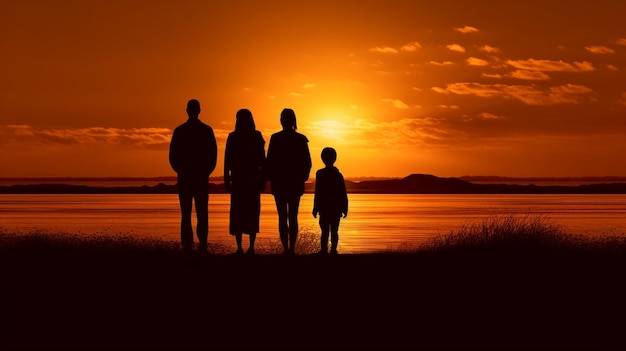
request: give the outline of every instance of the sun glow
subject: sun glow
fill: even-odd
[[[342,140],[348,133],[348,126],[344,123],[340,121],[334,120],[325,120],[315,121],[311,124],[314,128],[313,133],[318,136],[325,138],[336,140]]]

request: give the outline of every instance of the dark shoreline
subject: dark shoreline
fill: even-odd
[[[0,349],[124,349],[176,350],[199,349],[352,349],[547,350],[619,350],[626,346],[623,336],[626,288],[622,275],[626,262],[624,253],[604,248],[584,250],[530,249],[507,252],[474,250],[462,251],[364,254],[346,254],[335,256],[298,255],[293,257],[279,255],[235,256],[226,254],[186,255],[174,249],[128,245],[110,246],[41,245],[33,242],[17,245],[0,244],[1,275],[8,288],[1,289],[5,314],[0,336]]]
[[[500,183],[486,184],[474,183],[458,178],[443,178],[425,174],[414,174],[400,179],[366,180],[357,182],[351,181],[346,181],[347,193],[385,194],[626,194],[626,183],[597,183],[577,185],[536,185],[532,184],[524,185]],[[57,183],[53,184],[20,184],[5,186],[0,186],[0,194],[177,194],[177,188],[175,184],[160,183],[155,185],[131,186],[94,186]],[[210,181],[209,186],[209,193],[227,193],[222,182]],[[305,193],[314,193],[315,183],[312,181],[305,184]],[[270,182],[266,186],[266,192],[270,192]]]

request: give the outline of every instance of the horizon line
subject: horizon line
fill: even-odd
[[[513,176],[481,175],[445,176],[438,176],[433,174],[421,173],[412,173],[404,176],[349,176],[345,177],[346,180],[357,179],[367,180],[390,179],[401,179],[413,175],[431,175],[440,178],[454,178],[466,180],[481,181],[514,180],[600,180],[613,179],[626,180],[626,176],[613,175],[599,176]],[[177,175],[170,175],[168,176],[76,176],[35,176],[19,177],[15,176],[7,177],[0,177],[0,181],[29,180],[81,180],[85,181],[92,180],[108,180],[112,181],[135,180],[175,180]],[[210,176],[209,179],[223,179],[223,176]]]

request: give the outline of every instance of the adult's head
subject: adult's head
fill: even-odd
[[[322,150],[321,155],[322,161],[323,161],[325,165],[329,166],[333,165],[336,160],[337,156],[336,150],[330,147],[326,147]]]
[[[292,110],[294,109],[286,108],[282,110],[281,115],[280,121],[282,126],[284,130],[293,130],[293,131],[297,130],[297,126],[295,112]]]
[[[197,119],[201,109],[200,110],[200,105],[199,101],[195,99],[192,99],[187,102],[187,106],[186,111],[188,115],[189,118],[193,119]]]
[[[253,116],[250,110],[246,109],[239,109],[236,114],[236,118],[235,131],[252,131],[256,130],[254,121]]]

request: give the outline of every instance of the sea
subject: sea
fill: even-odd
[[[345,253],[370,253],[417,246],[438,235],[443,235],[467,225],[477,224],[501,216],[537,216],[562,227],[568,233],[594,236],[623,235],[626,231],[626,194],[578,195],[517,194],[474,195],[368,194],[349,194],[349,212],[347,217],[341,220],[339,231],[339,251]],[[125,194],[0,194],[0,230],[6,233],[22,234],[35,232],[50,235],[65,233],[81,235],[121,235],[175,242],[179,240],[180,214],[178,199],[175,194],[151,194],[147,195]],[[211,194],[209,198],[209,242],[218,243],[234,250],[236,241],[228,232],[230,198],[228,194]],[[269,194],[261,194],[260,232],[257,238],[258,245],[269,245],[278,241],[278,221],[273,197]],[[312,214],[313,194],[304,194],[301,200],[299,219],[301,235],[319,235],[318,221]]]

